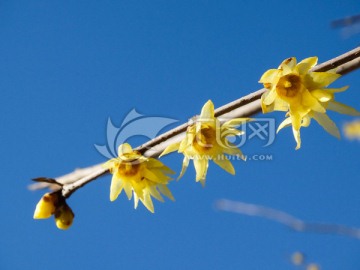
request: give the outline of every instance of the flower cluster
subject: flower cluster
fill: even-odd
[[[262,96],[261,101],[263,113],[275,111],[285,111],[287,118],[279,125],[278,132],[283,128],[291,125],[296,143],[297,143],[296,149],[301,148],[300,128],[309,126],[311,119],[315,119],[325,130],[335,137],[340,138],[340,133],[334,122],[327,116],[326,111],[331,110],[350,115],[359,115],[359,112],[353,108],[338,102],[334,101],[334,94],[345,91],[348,87],[336,88],[325,88],[341,76],[334,71],[322,72],[312,72],[311,70],[317,63],[317,57],[306,58],[297,64],[296,58],[292,57],[283,61],[277,69],[271,69],[265,72],[260,79],[260,81],[268,91]]]
[[[56,225],[59,229],[66,230],[72,225],[74,217],[74,213],[73,212],[66,202],[65,198],[61,195],[61,191],[62,190],[50,193],[46,193],[40,200],[37,205],[34,214],[34,219],[45,219],[49,218],[54,215]]]

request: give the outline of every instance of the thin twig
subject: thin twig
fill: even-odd
[[[232,118],[243,117],[248,117],[260,112],[261,112],[261,107],[260,100],[261,96],[265,91],[265,89],[261,89],[252,93],[227,104],[215,110],[215,117],[222,117]],[[68,197],[79,188],[90,182],[98,177],[106,174],[109,170],[105,170],[100,166],[103,164],[98,164],[93,166],[81,169],[78,169],[73,172],[63,176],[56,178],[57,182],[64,184],[63,189],[63,196]],[[175,141],[181,140],[184,135],[189,123],[185,123],[173,129],[172,129],[145,143],[135,149],[146,156],[157,157],[167,146]],[[326,71],[332,69],[337,68],[337,73],[342,74],[346,74],[360,67],[359,66],[360,46],[350,51],[316,66],[311,71]],[[35,183],[29,187],[33,190],[47,187],[51,187],[51,184],[45,183]],[[196,120],[197,115],[190,119]]]
[[[283,211],[259,205],[252,204],[238,201],[233,201],[225,199],[222,199],[215,202],[215,208],[218,210],[258,217],[269,219],[282,224],[296,231],[305,232],[323,233],[332,234],[336,234],[348,236],[353,238],[360,239],[360,228],[355,228],[337,224],[316,223],[310,222],[306,222]]]
[[[360,56],[360,46],[346,53],[327,61],[314,67],[313,71],[321,72],[330,70],[335,68],[356,58]]]

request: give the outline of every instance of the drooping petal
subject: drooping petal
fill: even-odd
[[[292,124],[292,120],[291,117],[289,117],[285,119],[279,126],[276,132],[277,133],[282,129],[291,125]]]
[[[153,203],[151,197],[149,193],[145,194],[143,199],[140,198],[140,199],[147,209],[152,213],[154,213],[154,208]]]
[[[336,125],[335,124],[326,114],[314,112],[313,114],[313,118],[329,133],[334,136],[340,139],[340,133]]]
[[[165,180],[165,182],[168,178],[167,176],[163,174],[161,176],[161,171],[145,169],[144,168],[143,175],[145,178],[150,180],[150,181],[158,183],[159,182],[164,182],[161,180]]]
[[[124,183],[123,188],[124,189],[127,196],[130,201],[132,197],[132,188],[131,184],[127,181],[122,182]]]
[[[300,133],[300,129],[295,129],[293,125],[293,129],[292,127],[294,137],[297,144],[295,150],[298,150],[301,146],[301,140]]]
[[[175,201],[175,200],[171,192],[167,186],[165,185],[160,184],[159,186],[158,184],[158,188],[161,193],[170,199],[174,201]]]
[[[195,158],[193,161],[196,173],[196,181],[202,180],[206,178],[206,175],[208,167],[208,160],[204,157],[205,158],[200,157],[202,158]]]
[[[111,183],[110,192],[110,201],[112,201],[116,200],[119,195],[120,194],[122,190],[124,185],[122,180],[114,175],[113,175]]]
[[[137,209],[139,200],[139,198],[137,194],[138,193],[134,193],[134,209]]]
[[[232,164],[227,158],[225,155],[223,155],[218,158],[214,159],[213,158],[214,163],[215,163],[223,169],[229,173],[233,175],[235,174],[235,170]]]
[[[148,188],[151,195],[158,200],[162,202],[164,202],[164,200],[159,192],[156,188],[155,186],[151,185],[149,185]]]
[[[360,116],[360,112],[358,111],[354,108],[346,105],[339,102],[333,101],[332,101],[328,103],[327,109],[330,110],[338,112],[342,114],[344,114],[354,116]]]
[[[290,116],[292,123],[292,128],[294,137],[297,144],[296,148],[294,149],[298,150],[301,146],[300,130],[301,126],[302,119],[299,113],[295,112],[290,112]]]
[[[171,144],[165,148],[165,150],[161,153],[159,157],[161,157],[167,154],[178,150],[181,142],[177,142],[179,143],[175,143]]]
[[[183,160],[182,167],[179,177],[176,179],[178,180],[183,176],[186,171],[189,164],[189,158],[188,158],[185,156]]]

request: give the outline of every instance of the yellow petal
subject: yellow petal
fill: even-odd
[[[120,194],[122,190],[124,185],[122,180],[114,175],[113,175],[111,183],[110,192],[110,201],[112,201],[116,200],[119,195]]]
[[[262,95],[261,100],[263,104],[268,105],[269,105],[274,102],[275,99],[277,95],[275,90],[269,90],[271,91],[267,91]]]
[[[188,158],[185,156],[183,160],[181,172],[178,178],[176,179],[178,180],[183,176],[186,171],[189,164],[189,158]]]
[[[171,144],[165,148],[165,150],[161,153],[159,157],[161,157],[167,154],[178,150],[181,142],[177,142],[179,143],[175,143]]]
[[[262,75],[259,81],[259,83],[267,84],[271,83],[270,84],[274,83],[274,81],[276,77],[281,71],[277,69],[269,69]]]
[[[223,155],[218,158],[213,160],[216,164],[229,173],[233,175],[235,174],[235,170],[232,164],[227,158],[225,155]]]
[[[285,119],[279,126],[277,130],[277,133],[282,129],[291,125],[292,124],[292,120],[291,117],[289,117]]]
[[[307,108],[311,108],[310,109],[318,112],[325,113],[326,111],[324,107],[318,102],[316,98],[313,97],[309,91],[305,89],[303,92],[302,97],[302,105]]]
[[[346,105],[339,102],[333,101],[332,101],[328,103],[327,109],[330,110],[338,112],[342,114],[350,115],[355,116],[360,116],[360,112],[356,110],[356,109]]]
[[[301,146],[300,130],[298,130],[293,127],[293,129],[292,127],[294,137],[297,144],[295,150],[298,150]]]
[[[263,94],[261,98],[261,104],[263,113],[266,113],[274,111],[288,111],[289,109],[289,104],[285,101],[278,97],[275,90],[270,90],[272,91]]]
[[[326,114],[314,112],[313,114],[313,118],[329,133],[334,136],[340,139],[340,133],[336,125],[335,124]]]
[[[148,189],[149,191],[151,196],[152,196],[158,200],[162,202],[164,202],[164,200],[159,192],[156,188],[156,186],[151,186],[153,185],[149,186],[148,185]]]
[[[349,87],[350,86],[343,86],[345,87],[337,88],[327,88],[326,91],[328,91],[332,93],[337,93],[346,91]]]
[[[133,150],[131,146],[129,145],[131,144],[125,143],[123,144],[121,144],[118,148],[118,155],[120,156],[124,154],[128,154],[133,152]]]
[[[329,92],[330,91],[320,89],[316,89],[316,90],[311,91],[311,95],[315,97],[315,98],[321,102],[327,102],[333,99],[333,93]]]
[[[137,194],[138,193],[134,193],[134,209],[137,209],[139,200],[139,198]]]
[[[179,153],[183,153],[186,149],[187,147],[191,146],[192,143],[195,136],[195,128],[188,128],[188,132],[187,130],[185,137],[180,143],[178,151]]]
[[[163,194],[170,199],[174,201],[175,200],[171,192],[167,186],[162,184],[159,184],[158,187],[159,191]]]
[[[208,100],[203,107],[201,111],[200,120],[210,120],[214,118],[214,105],[212,101],[210,100]]]
[[[127,181],[125,181],[127,180],[123,181],[123,189],[124,189],[127,196],[130,201],[132,197],[132,188],[131,184]]]
[[[326,87],[329,85],[341,76],[340,74],[329,72],[310,72],[305,78],[305,83],[306,87],[310,90],[318,89]]]
[[[150,194],[149,195],[148,193],[144,195],[144,199],[140,201],[142,201],[142,202],[148,210],[152,213],[154,213],[154,208],[153,203],[151,199]]]
[[[294,137],[297,144],[296,148],[294,149],[298,150],[301,146],[300,130],[301,126],[302,119],[300,115],[300,114],[292,112],[291,111],[290,115],[292,123],[292,128]]]
[[[311,121],[311,117],[310,117],[307,115],[303,117],[301,126],[304,127],[308,127],[310,125]]]
[[[296,67],[300,75],[306,74],[309,70],[317,64],[318,58],[316,57],[310,57],[305,59],[304,58],[301,62],[300,61]]]
[[[281,70],[288,72],[289,70],[291,71],[296,65],[297,61],[295,57],[291,57],[286,59],[280,64],[279,69],[283,69]]]
[[[196,181],[203,180],[206,178],[206,175],[208,167],[208,161],[205,157],[201,157],[193,160],[194,165],[196,172]]]

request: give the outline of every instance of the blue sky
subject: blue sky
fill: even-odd
[[[177,201],[155,202],[155,214],[149,213],[141,204],[136,211],[123,194],[113,204],[109,200],[110,177],[106,176],[81,189],[70,198],[69,203],[77,216],[69,231],[59,231],[52,220],[33,220],[33,210],[44,191],[31,192],[26,190],[31,178],[42,176],[54,177],[106,160],[93,145],[106,143],[106,124],[109,116],[117,126],[133,108],[144,115],[173,118],[183,122],[200,111],[203,104],[211,98],[217,107],[262,87],[258,81],[263,72],[278,65],[285,58],[295,56],[299,59],[317,55],[322,62],[359,45],[359,34],[343,39],[339,30],[329,28],[332,20],[359,13],[359,1],[91,1],[19,1],[0,1],[0,110],[2,149],[1,153],[3,190],[0,208],[2,214],[0,264],[1,269],[95,269],[234,269],[296,269],[288,260],[294,251],[303,251],[309,260],[320,264],[323,269],[360,269],[360,241],[342,236],[294,232],[279,224],[264,219],[214,211],[214,201],[223,198],[259,204],[282,210],[308,221],[345,224],[360,227],[359,143],[334,139],[315,123],[302,131],[303,147],[297,151],[290,129],[283,129],[271,146],[263,148],[260,141],[249,141],[242,149],[245,154],[272,154],[273,161],[235,161],[236,176],[229,175],[211,163],[205,188],[194,181],[194,171],[191,166],[184,178],[169,185]],[[360,109],[359,98],[360,77],[358,71],[339,79],[333,86],[351,85],[350,89],[338,96],[338,100]],[[162,160],[174,170],[180,171],[182,156],[170,155]],[[353,118],[329,113],[339,126]],[[279,124],[282,114],[273,114]]]

